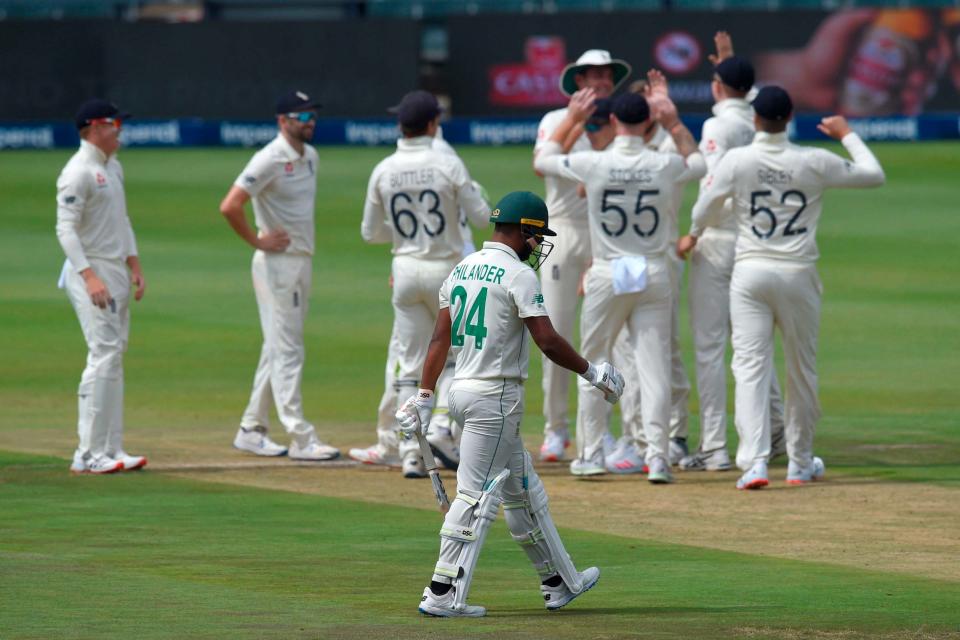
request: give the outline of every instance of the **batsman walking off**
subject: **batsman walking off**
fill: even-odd
[[[396,413],[403,435],[426,433],[434,403],[434,390],[451,344],[457,352],[456,372],[449,399],[451,414],[463,427],[456,493],[441,529],[440,554],[429,586],[424,590],[419,609],[422,613],[443,617],[481,617],[486,608],[467,604],[470,582],[487,532],[503,502],[506,521],[513,538],[523,547],[539,576],[547,610],[559,609],[595,585],[601,572],[595,566],[578,572],[566,551],[550,515],[546,491],[521,440],[520,425],[524,409],[524,383],[528,374],[530,338],[557,364],[579,374],[597,388],[614,404],[623,391],[623,376],[609,363],[595,365],[582,358],[554,329],[548,317],[536,271],[553,247],[544,237],[557,235],[548,226],[548,212],[543,200],[530,192],[513,192],[500,200],[489,219],[496,224],[492,238],[480,251],[462,260],[443,283],[439,295],[440,310],[423,369],[421,388]]]

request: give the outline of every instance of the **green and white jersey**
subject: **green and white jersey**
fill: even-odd
[[[732,198],[732,208],[738,227],[735,259],[768,258],[813,263],[820,257],[816,241],[817,225],[822,212],[822,194],[830,187],[877,187],[885,181],[883,170],[873,154],[855,133],[848,134],[841,141],[853,159],[847,160],[828,150],[791,144],[784,133],[757,132],[751,145],[729,150],[705,180],[692,213],[691,234],[700,235],[704,227],[722,225],[724,218],[721,205],[726,198]]]
[[[467,257],[458,264],[444,282],[439,293],[439,308],[449,308],[452,322],[451,342],[457,357],[455,380],[493,380],[514,379],[525,380],[528,376],[529,350],[531,339],[523,322],[525,318],[547,315],[539,281],[533,269],[519,259],[513,249],[503,243],[485,242],[481,250]]]

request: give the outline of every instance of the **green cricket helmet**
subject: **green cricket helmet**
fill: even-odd
[[[502,224],[518,224],[524,237],[528,239],[533,239],[535,243],[529,256],[521,259],[527,261],[536,270],[541,266],[553,249],[553,243],[545,240],[543,236],[556,236],[556,232],[548,228],[549,215],[547,207],[544,201],[537,195],[527,191],[516,191],[508,194],[499,201],[491,213],[490,222]]]

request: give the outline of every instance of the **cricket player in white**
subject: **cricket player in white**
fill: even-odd
[[[398,450],[399,445],[395,415],[398,404],[397,371],[400,343],[396,322],[393,322],[384,374],[384,389],[377,411],[377,443],[369,447],[349,449],[349,457],[365,464],[395,467],[402,466]],[[447,363],[449,368],[438,384],[438,401],[433,420],[435,447],[442,447],[441,456],[437,456],[438,463],[455,469],[459,461],[459,454],[455,444],[459,435],[456,423],[450,421],[448,407],[446,403],[447,394],[446,389],[452,381],[453,360]],[[461,209],[459,221],[464,242],[463,257],[476,251],[466,212]],[[431,145],[435,151],[459,158],[454,149],[443,137],[442,127],[438,126]],[[453,441],[436,442],[436,436],[441,434],[441,430],[449,430]],[[484,188],[474,180],[473,184],[479,191],[483,200],[487,201]],[[398,107],[388,110],[394,114],[398,111]],[[394,279],[390,276],[390,285],[392,289]]]
[[[564,176],[544,175],[547,205],[558,234],[551,267],[541,277],[548,312],[560,334],[567,340],[572,340],[576,311],[579,301],[578,286],[590,263],[590,245],[585,203],[577,193],[578,183]],[[568,424],[568,394],[570,375],[545,358],[543,364],[543,380],[545,431],[539,458],[545,461],[561,461],[569,441]],[[571,95],[580,88],[592,88],[597,98],[608,98],[630,74],[631,66],[622,60],[613,59],[607,50],[592,49],[583,53],[576,62],[566,67],[561,74],[560,87],[564,94]],[[534,154],[535,159],[566,116],[566,108],[548,112],[540,122]],[[592,149],[579,126],[563,141],[562,148],[565,154]]]
[[[497,224],[491,241],[456,266],[440,290],[440,310],[423,370],[423,387],[406,401],[396,414],[404,434],[425,433],[432,414],[435,386],[451,344],[457,351],[456,376],[450,392],[450,408],[455,419],[463,425],[461,461],[457,474],[457,490],[441,529],[440,555],[430,585],[424,590],[419,611],[433,616],[484,616],[485,608],[466,604],[475,565],[486,535],[503,501],[506,521],[512,536],[525,550],[540,578],[546,609],[559,609],[592,587],[600,577],[595,566],[579,573],[567,553],[550,516],[546,491],[521,440],[520,425],[524,409],[524,381],[527,377],[531,336],[548,358],[587,379],[611,402],[618,400],[623,388],[623,377],[608,363],[595,366],[579,356],[551,325],[538,280],[527,259],[542,263],[552,246],[544,237],[553,235],[544,201],[530,192],[513,192],[500,200],[489,219]]]
[[[706,229],[691,257],[688,301],[696,355],[696,367],[700,420],[700,442],[697,452],[680,461],[681,468],[688,470],[724,471],[733,468],[726,448],[727,400],[725,351],[730,331],[729,306],[729,292],[737,230],[735,220],[729,215],[721,226]],[[732,43],[724,31],[716,35],[718,61],[711,86],[714,99],[713,116],[704,123],[699,148],[705,159],[709,173],[730,149],[750,144],[754,135],[753,110],[746,98],[754,83],[754,69],[748,61],[732,55]],[[779,385],[774,374],[771,383],[771,422],[779,444],[783,446],[783,409]],[[721,204],[729,211],[730,201]],[[705,179],[700,184],[704,189]]]
[[[145,457],[126,454],[123,447],[123,408],[124,388],[123,355],[126,350],[129,332],[129,306],[131,283],[135,287],[134,300],[142,300],[146,286],[125,201],[123,170],[115,155],[120,145],[119,136],[123,120],[130,117],[108,101],[93,99],[82,104],[74,120],[81,137],[80,147],[63,169],[57,181],[57,236],[66,256],[60,281],[77,315],[88,349],[87,361],[78,390],[78,428],[79,444],[70,467],[71,472],[100,474],[142,468],[147,462]]]
[[[706,168],[689,131],[679,119],[675,106],[666,95],[651,96],[654,117],[673,135],[679,154],[663,154],[647,149],[644,135],[652,134],[651,109],[643,95],[624,94],[614,99],[612,119],[618,134],[612,146],[604,151],[561,155],[559,142],[577,122],[586,121],[593,107],[594,94],[588,88],[572,97],[567,118],[538,157],[535,168],[547,175],[563,175],[583,183],[587,193],[593,261],[584,283],[585,296],[581,319],[582,349],[588,359],[609,358],[615,339],[624,326],[628,327],[636,359],[642,402],[641,410],[647,443],[646,460],[649,470],[648,481],[657,484],[673,482],[668,463],[669,442],[671,313],[673,294],[667,253],[671,245],[668,220],[685,182],[702,177]],[[596,475],[605,473],[602,440],[608,410],[587,385],[579,384],[577,437],[578,457],[569,467],[574,475]]]
[[[732,367],[736,381],[735,421],[740,439],[736,463],[745,472],[736,485],[741,489],[755,489],[768,485],[767,464],[771,452],[770,391],[774,365],[774,327],[780,327],[786,360],[787,382],[786,407],[786,446],[789,459],[787,483],[802,484],[824,476],[823,460],[813,455],[814,428],[820,415],[815,367],[822,287],[815,264],[819,254],[816,243],[817,224],[822,211],[822,194],[829,187],[870,187],[884,184],[885,174],[874,156],[841,116],[824,118],[818,129],[841,142],[852,157],[852,162],[824,149],[798,147],[789,142],[785,131],[792,114],[792,103],[786,91],[773,85],[761,89],[753,102],[757,132],[751,145],[730,150],[709,175],[693,210],[690,234],[678,241],[678,253],[685,254],[694,247],[706,227],[724,224],[723,200],[733,198],[732,211],[738,226],[735,261],[730,292],[734,355]]]
[[[440,107],[435,97],[427,91],[415,91],[406,95],[396,110],[403,135],[396,152],[378,164],[370,177],[361,229],[363,240],[373,243],[393,242],[393,301],[398,346],[396,383],[402,400],[420,386],[422,364],[427,352],[429,334],[439,312],[437,292],[450,271],[463,257],[464,241],[460,219],[461,208],[474,225],[486,224],[489,208],[459,157],[434,149],[434,135],[439,125]],[[427,473],[417,444],[406,441],[398,443],[404,476],[410,478],[426,477]],[[434,450],[441,459],[458,454],[449,429],[428,434]]]
[[[271,399],[275,405],[279,419],[291,438],[289,454],[290,459],[317,461],[339,457],[339,450],[320,441],[312,424],[306,420],[302,406],[301,385],[305,357],[304,328],[312,282],[312,258],[314,251],[314,219],[318,157],[314,148],[308,144],[314,134],[318,105],[303,92],[294,91],[282,96],[277,102],[276,113],[279,130],[277,137],[254,155],[220,205],[220,210],[237,234],[255,248],[252,264],[253,281],[264,339],[250,399],[234,441],[235,448],[263,456],[279,456],[288,453],[288,449],[272,441],[267,435]],[[243,207],[252,199],[258,233],[249,226]]]

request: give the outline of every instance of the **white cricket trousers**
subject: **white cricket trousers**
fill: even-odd
[[[462,425],[461,458],[457,473],[457,493],[477,500],[489,481],[506,467],[511,471],[503,486],[502,496],[505,505],[519,506],[528,502],[527,487],[542,490],[542,483],[532,465],[531,457],[524,447],[520,433],[520,426],[524,411],[524,389],[520,379],[502,380],[454,380],[450,392],[450,409],[452,418]],[[539,542],[533,544],[534,524],[526,509],[517,508],[506,512],[506,521],[514,539],[522,545],[535,569],[543,579],[556,572],[549,561],[550,554],[541,536]],[[441,536],[439,560],[432,580],[449,583],[455,572],[465,542]],[[445,517],[444,530],[476,525],[471,520],[471,507],[461,499],[455,499]]]
[[[439,290],[460,259],[432,260],[395,255],[392,264],[393,289],[392,300],[394,311],[394,331],[396,335],[397,360],[396,375],[396,409],[418,390],[421,381],[422,369],[439,312]],[[415,439],[407,440],[401,439],[398,448],[401,455],[419,449]]]
[[[688,410],[687,406],[691,387],[682,359],[679,331],[679,310],[680,288],[684,263],[670,256],[668,260],[673,290],[673,300],[671,310],[670,368],[671,404],[669,424],[671,438],[688,438]],[[642,403],[639,384],[628,385],[620,399],[622,435],[632,441],[642,450],[647,449],[642,419]],[[621,372],[626,380],[638,380],[635,360],[628,336],[628,330],[625,326],[618,336],[613,349],[612,362]]]
[[[726,447],[727,413],[726,344],[731,331],[730,308],[730,288],[735,254],[736,232],[711,228],[704,232],[691,254],[688,296],[691,325],[695,350],[695,360],[700,422],[700,451],[707,452]],[[775,371],[770,382],[770,415],[772,432],[783,431],[783,403]]]
[[[557,332],[569,342],[573,341],[574,325],[579,298],[578,289],[580,281],[589,266],[591,258],[588,220],[578,222],[562,219],[551,221],[551,226],[558,234],[549,240],[554,243],[554,248],[541,270],[541,287],[544,298],[544,306]],[[545,420],[545,433],[553,432],[566,433],[569,421],[569,387],[572,373],[544,357],[542,363],[543,408]]]
[[[305,419],[302,405],[301,384],[305,357],[304,328],[312,282],[312,256],[258,251],[254,253],[252,264],[252,276],[263,336],[263,343],[249,402],[241,420],[241,426],[248,429],[259,426],[268,427],[271,401],[275,404],[278,417],[285,430],[303,447],[314,437],[315,427]]]
[[[734,267],[730,293],[733,335],[733,371],[736,381],[735,421],[740,440],[736,458],[738,467],[747,471],[754,463],[768,460],[771,443],[770,402],[771,380],[774,374],[774,328],[779,326],[786,363],[785,431],[788,456],[791,461],[805,468],[811,464],[815,426],[820,414],[817,386],[816,357],[819,327],[822,287],[815,265],[781,260],[755,258],[737,261]]]
[[[591,362],[609,361],[617,335],[626,326],[637,374],[635,379],[626,379],[627,385],[638,384],[642,401],[640,410],[647,447],[646,461],[659,457],[668,461],[669,425],[671,397],[670,359],[672,288],[667,256],[647,256],[647,286],[642,292],[614,295],[611,266],[607,261],[595,260],[585,279],[585,294],[581,318],[581,355]],[[578,410],[577,435],[578,457],[588,459],[602,451],[602,440],[610,405],[604,400],[601,392],[581,378],[578,383]]]
[[[112,456],[122,451],[124,382],[123,355],[127,347],[129,328],[130,276],[124,261],[89,258],[90,265],[97,277],[103,281],[113,301],[104,309],[99,308],[91,301],[83,279],[71,265],[67,270],[65,280],[66,293],[77,315],[88,350],[87,359],[78,390],[78,428],[79,444],[77,452],[85,459],[106,454]]]

